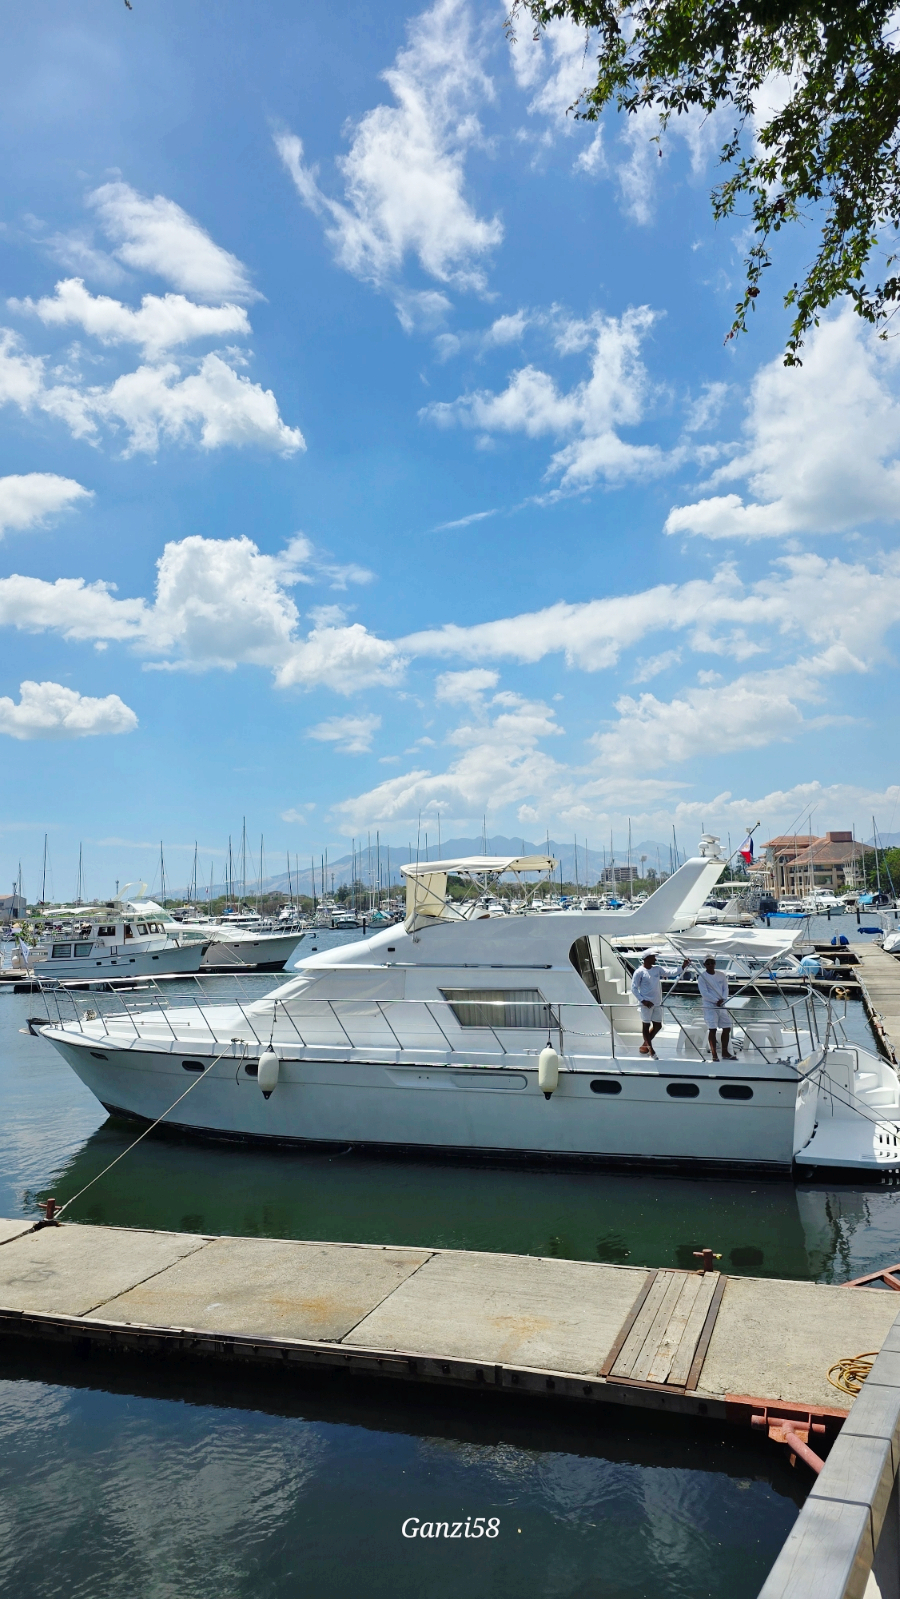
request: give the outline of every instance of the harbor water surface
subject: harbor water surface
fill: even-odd
[[[135,1358],[86,1360],[11,1343],[0,1345],[0,1418],[5,1536],[0,1545],[0,1585],[16,1595],[211,1599],[215,1596],[394,1595],[545,1596],[755,1596],[809,1489],[806,1476],[765,1440],[712,1426],[680,1425],[607,1409],[587,1412],[341,1381],[258,1378],[158,1366]],[[355,1151],[267,1152],[205,1144],[170,1133],[147,1138],[70,1209],[68,1219],[111,1225],[242,1235],[428,1245],[692,1268],[694,1250],[711,1246],[728,1272],[839,1282],[900,1259],[900,1189],[891,1185],[544,1170],[378,1158]],[[0,1216],[34,1215],[51,1193],[62,1204],[132,1142],[134,1126],[111,1120],[48,1044],[21,1031],[41,1000],[0,994]],[[403,1522],[475,1524],[476,1517],[496,1518],[496,1538],[404,1539]],[[871,1043],[861,1006],[849,1005],[848,1032]],[[242,979],[264,993],[274,980]]]

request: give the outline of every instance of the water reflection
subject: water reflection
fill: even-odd
[[[345,1378],[310,1381],[154,1366],[151,1362],[112,1364],[4,1345],[0,1355],[0,1420],[6,1465],[0,1466],[6,1536],[0,1554],[3,1590],[41,1599],[60,1592],[93,1598],[125,1592],[207,1599],[214,1594],[280,1596],[304,1587],[321,1599],[346,1595],[451,1596],[463,1582],[471,1595],[653,1595],[752,1599],[790,1527],[809,1484],[757,1435],[609,1410],[587,1414],[542,1402],[537,1424],[534,1407],[497,1396],[435,1394]],[[431,1522],[498,1516],[501,1536],[492,1543],[403,1541],[399,1527],[410,1514]]]

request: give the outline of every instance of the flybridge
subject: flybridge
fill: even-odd
[[[525,873],[551,873],[559,863],[548,855],[514,856],[478,856],[404,865],[400,870],[406,879],[406,930],[411,933],[441,924],[464,922],[481,925],[490,918],[489,881],[508,873],[516,877],[521,887],[526,917],[531,908],[528,902],[534,885],[523,882]],[[697,854],[688,861],[635,910],[603,913],[559,912],[564,918],[579,916],[586,932],[609,933],[679,930],[692,925],[703,902],[726,865],[717,836],[705,833],[700,841]],[[455,904],[448,898],[447,881],[450,875],[469,879],[480,891],[479,898]],[[558,920],[557,916],[541,919],[536,914],[528,920]]]

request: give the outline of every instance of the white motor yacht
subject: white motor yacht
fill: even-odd
[[[118,902],[104,908],[89,910],[52,935],[47,943],[35,951],[28,963],[31,974],[43,981],[56,982],[77,980],[88,981],[195,973],[199,971],[206,947],[206,942],[185,947],[169,936],[161,918],[132,913]]]
[[[779,1015],[735,1025],[732,1060],[710,1060],[705,1027],[667,1007],[653,1056],[641,1053],[641,1015],[607,935],[674,932],[690,926],[724,865],[716,838],[705,835],[700,851],[632,912],[492,915],[474,900],[451,901],[448,876],[474,882],[555,870],[547,857],[477,858],[406,866],[406,922],[298,962],[296,978],[253,1002],[181,1001],[64,1018],[66,999],[57,999],[59,1018],[41,1030],[110,1112],[227,1139],[293,1144],[354,1145],[487,1156],[784,1172],[813,1167],[900,1171],[900,1084],[888,1062],[838,1035],[831,1008],[811,993]]]
[[[300,943],[302,931],[272,930],[272,924],[263,922],[254,912],[222,918],[210,917],[194,912],[172,916],[156,902],[142,897],[146,892],[146,883],[125,885],[120,900],[125,912],[133,917],[160,921],[168,937],[178,945],[188,947],[203,946],[199,968],[188,965],[185,970],[215,971],[224,967],[238,971],[277,972],[283,970]],[[135,898],[125,898],[129,887],[137,890]]]

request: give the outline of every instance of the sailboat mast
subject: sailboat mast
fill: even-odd
[[[41,904],[43,908],[46,897],[47,854],[47,836],[46,832],[44,836],[43,853],[42,886],[41,895]]]

